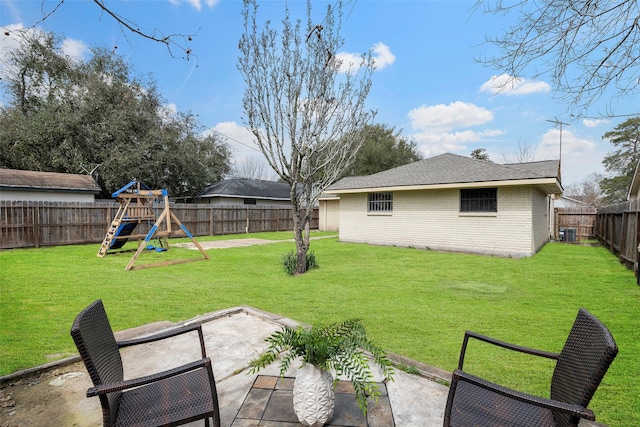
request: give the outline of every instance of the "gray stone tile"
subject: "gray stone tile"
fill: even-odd
[[[266,421],[277,421],[298,423],[298,420],[293,408],[293,399],[292,392],[288,390],[275,390],[272,394],[267,408],[266,409],[262,419]]]
[[[368,427],[395,427],[391,406],[388,396],[380,396],[376,404],[370,397],[368,405],[368,411],[367,415]]]
[[[236,418],[247,419],[261,419],[270,400],[272,391],[267,389],[252,388],[249,392],[245,400],[240,409]]]

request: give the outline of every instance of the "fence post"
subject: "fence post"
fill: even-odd
[[[208,207],[209,219],[209,235],[213,236],[214,234],[214,218],[213,209],[210,205],[210,207]]]
[[[40,212],[38,204],[34,205],[32,210],[34,217],[34,224],[33,228],[34,238],[34,244],[36,248],[40,248]]]

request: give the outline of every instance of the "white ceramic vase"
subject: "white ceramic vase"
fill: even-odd
[[[331,419],[333,415],[335,401],[332,374],[311,364],[306,364],[298,370],[294,383],[293,396],[294,410],[301,424],[312,427],[321,427]]]

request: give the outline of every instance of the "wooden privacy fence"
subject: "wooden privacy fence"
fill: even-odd
[[[596,228],[596,234],[601,243],[605,246],[613,253],[630,269],[638,276],[638,250],[640,223],[640,201],[635,200],[613,205],[598,209],[597,213]]]
[[[595,229],[597,210],[595,207],[566,207],[564,208],[555,208],[554,210],[556,230],[555,231],[555,238],[559,239],[561,229],[574,228],[576,229],[576,240],[582,240],[596,237]]]
[[[65,202],[32,202],[0,201],[0,249],[91,243],[99,243],[103,241],[108,227],[120,205],[114,201],[89,203]],[[235,206],[227,207],[198,204],[171,204],[171,210],[194,236],[237,234],[253,232],[293,230],[292,212],[290,208],[262,206]],[[153,220],[139,225],[136,233],[146,234],[154,224]],[[318,229],[318,209],[315,209],[311,224],[312,229]],[[162,206],[157,206],[158,213],[162,211]]]

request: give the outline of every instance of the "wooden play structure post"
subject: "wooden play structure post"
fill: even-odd
[[[120,207],[109,227],[98,254],[99,257],[104,257],[109,250],[121,248],[130,239],[138,239],[138,246],[137,250],[125,269],[127,271],[137,269],[161,266],[200,260],[203,258],[164,261],[159,263],[134,266],[135,262],[153,238],[163,239],[166,247],[164,250],[168,250],[167,237],[189,237],[194,245],[207,260],[211,258],[184,225],[170,209],[170,204],[167,189],[155,190],[149,189],[138,181],[133,181],[111,195],[120,202]],[[147,234],[131,234],[140,222],[147,222],[156,221]],[[153,203],[162,196],[164,203],[164,207],[161,214],[156,219],[156,214],[153,208]],[[172,227],[172,221],[177,225],[176,231]],[[144,236],[144,241],[140,241]]]

